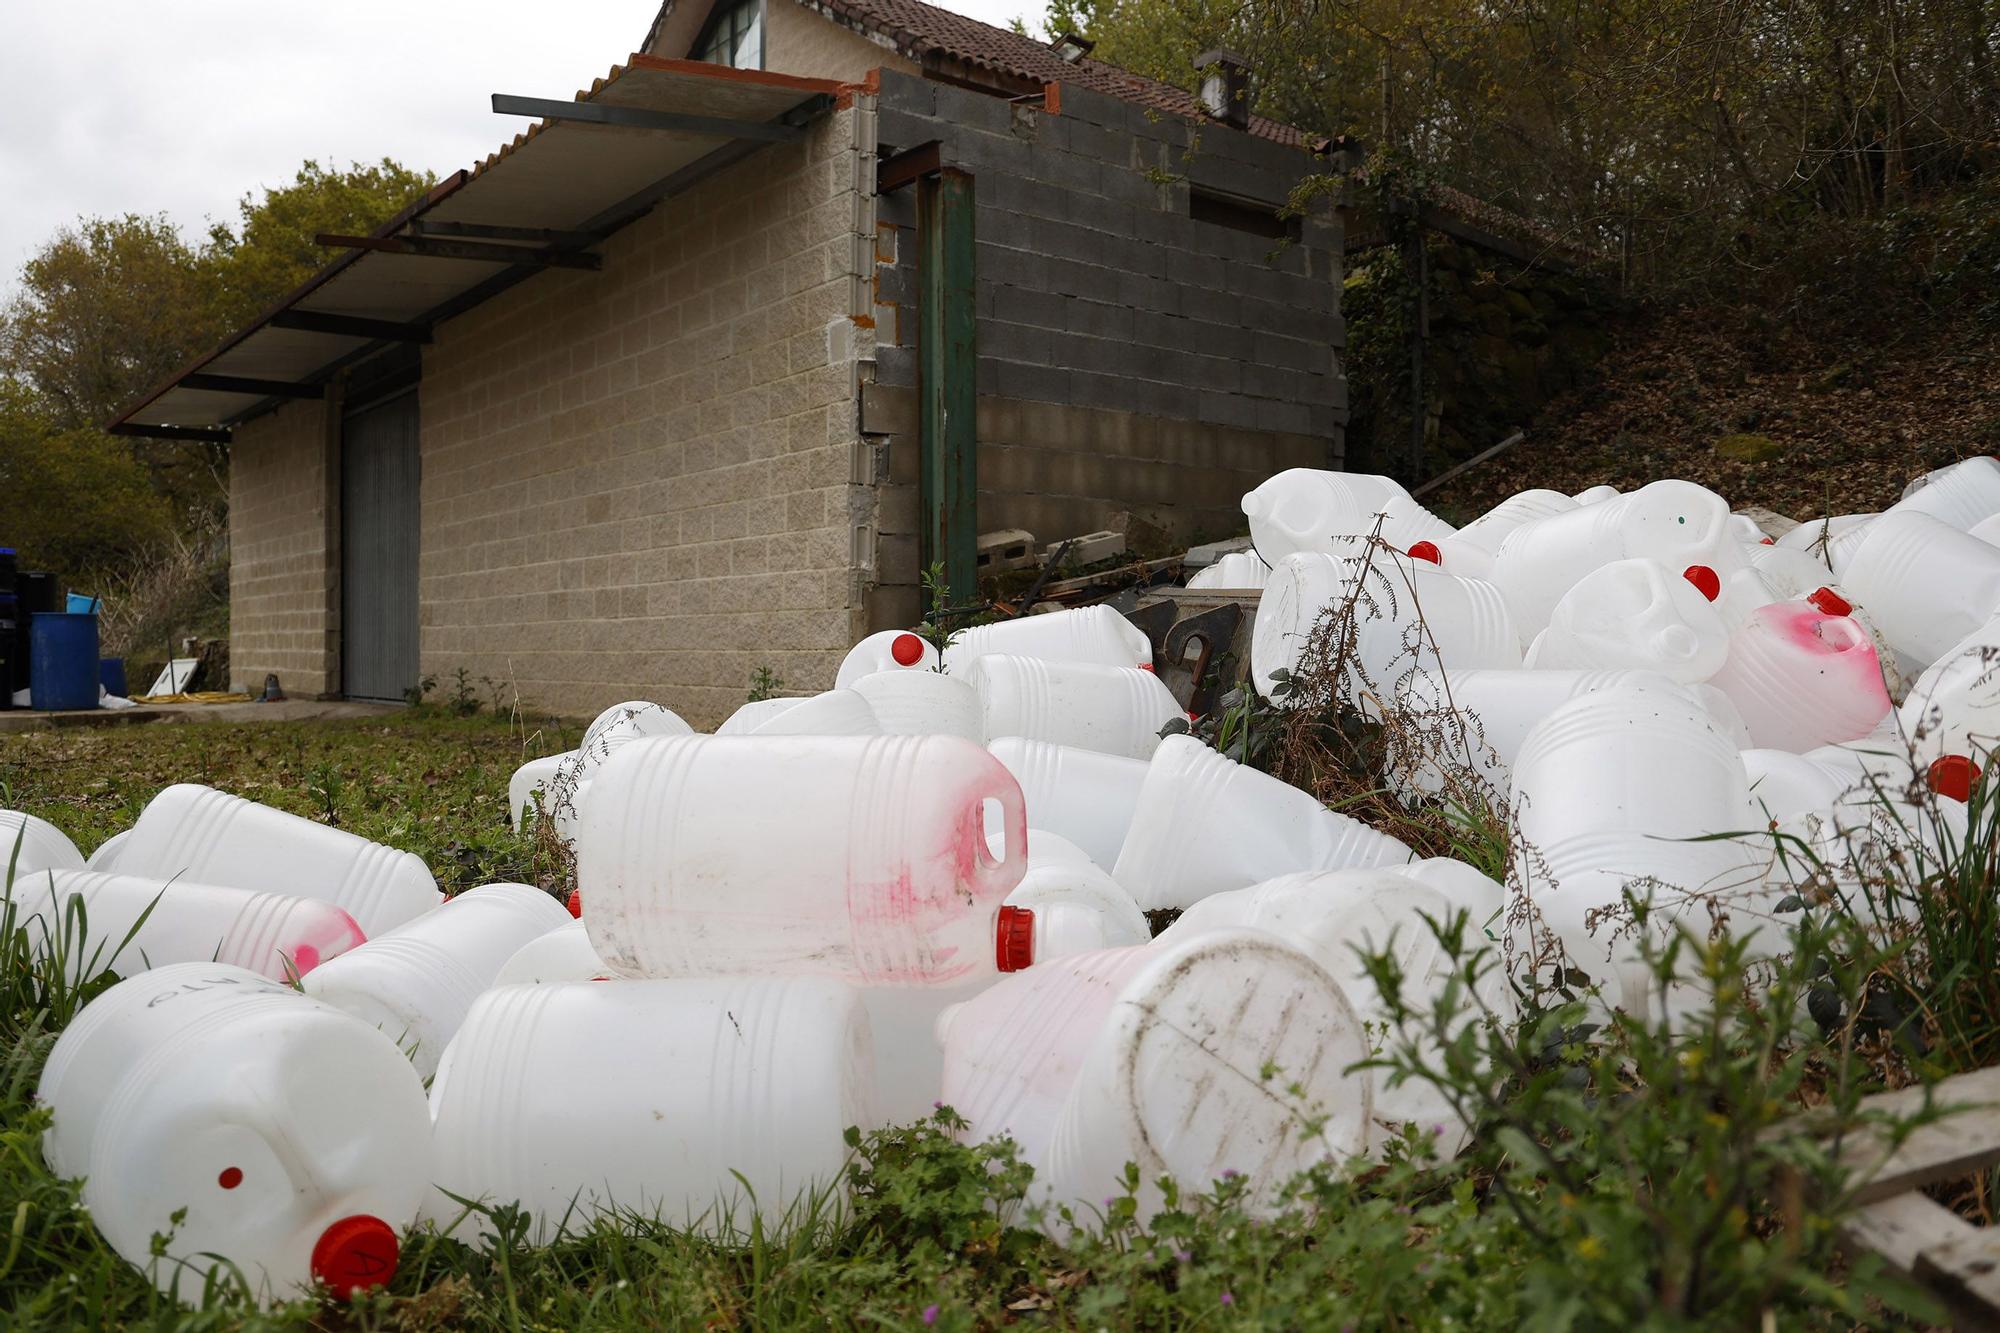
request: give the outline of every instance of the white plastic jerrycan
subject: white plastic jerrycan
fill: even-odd
[[[1252,676],[1260,692],[1272,698],[1277,682],[1311,665],[1316,635],[1328,617],[1350,617],[1352,689],[1366,707],[1392,696],[1399,681],[1411,674],[1442,669],[1512,668],[1521,664],[1522,645],[1500,590],[1488,582],[1454,577],[1431,564],[1377,549],[1369,559],[1344,563],[1337,557],[1292,557],[1275,572],[1260,603],[1252,634]]]
[[[1033,958],[1036,962],[1106,948],[1143,944],[1152,937],[1145,917],[1129,892],[1073,845],[1058,836],[1030,828],[1028,870],[1006,901],[1008,906],[1032,913]]]
[[[1492,572],[1511,608],[1518,631],[1528,640],[1545,628],[1562,596],[1590,571],[1622,559],[1648,558],[1675,572],[1703,565],[1725,579],[1745,562],[1729,527],[1727,502],[1711,491],[1686,481],[1666,480],[1652,483],[1632,493],[1519,526],[1502,541]]]
[[[1739,753],[1700,706],[1683,693],[1623,686],[1585,694],[1561,705],[1531,731],[1513,765],[1513,798],[1524,871],[1532,871],[1538,857],[1552,866],[1590,864],[1564,858],[1570,846],[1586,853],[1595,834],[1632,833],[1660,842],[1661,857],[1687,857],[1691,866],[1717,861],[1730,866],[1739,859],[1727,841],[1680,841],[1763,827],[1753,813]]]
[[[1276,778],[1231,760],[1193,737],[1173,735],[1160,744],[1142,788],[1133,821],[1111,876],[1147,911],[1189,907],[1207,895],[1295,872],[1404,864],[1413,858],[1409,848],[1393,837],[1329,809],[1311,795]]]
[[[509,782],[509,819],[514,828],[519,829],[526,813],[547,809],[543,796],[561,773],[575,762],[576,750],[527,761],[516,769]]]
[[[1927,473],[1921,486],[1909,492],[1888,513],[1921,512],[1968,533],[1976,526],[2000,513],[2000,459],[1978,455]]]
[[[938,669],[939,656],[935,647],[913,632],[889,630],[868,635],[848,651],[836,674],[835,689],[851,688],[862,678],[876,673],[906,671],[932,672]]]
[[[16,874],[39,870],[81,870],[85,868],[85,859],[59,829],[38,817],[19,811],[0,809],[0,883],[4,883],[7,867],[11,864]]]
[[[1770,851],[1766,816],[1753,805],[1739,752],[1697,703],[1663,691],[1616,689],[1583,696],[1560,707],[1532,731],[1514,765],[1513,905],[1509,910],[1517,956],[1546,961],[1555,945],[1587,976],[1607,984],[1607,1002],[1627,1006],[1650,1002],[1633,942],[1620,932],[1615,914],[1628,890],[1655,903],[1663,920],[1692,918],[1706,906],[1743,911],[1744,926],[1770,916],[1760,898]]]
[[[1858,779],[1838,766],[1826,764],[1800,753],[1782,749],[1754,748],[1740,751],[1754,806],[1768,819],[1784,823],[1804,814],[1828,810]]]
[[[951,735],[984,744],[983,720],[979,696],[965,678],[934,671],[882,672],[862,678],[853,688],[870,705],[885,735]]]
[[[1056,834],[1076,844],[1100,867],[1114,866],[1131,822],[1149,765],[1142,760],[1012,735],[991,740],[987,749],[1007,767],[1021,785],[1029,826]]]
[[[371,939],[436,906],[443,899],[428,868],[419,856],[204,786],[179,783],[164,789],[147,805],[119,849],[115,867],[120,873],[283,893],[326,901],[345,910]]]
[[[968,627],[954,634],[941,655],[947,672],[963,673],[975,659],[993,654],[1040,659],[1049,662],[1085,663],[1114,668],[1151,666],[1152,646],[1144,633],[1110,606],[1100,604]]]
[[[590,942],[585,924],[580,920],[571,920],[530,940],[515,951],[494,977],[492,986],[499,986],[594,980],[598,977],[612,975]]]
[[[1925,513],[1891,511],[1870,524],[1842,574],[1842,584],[1872,615],[1893,648],[1921,665],[1934,662],[2000,610],[2000,550]]]
[[[1241,503],[1258,554],[1273,568],[1290,555],[1304,551],[1331,553],[1341,550],[1333,542],[1368,534],[1376,527],[1376,517],[1391,498],[1409,499],[1406,489],[1387,476],[1297,468],[1277,473],[1243,496]]]
[[[605,961],[636,975],[675,977],[744,973],[806,973],[880,984],[938,984],[995,972],[997,913],[1025,869],[1026,827],[1019,784],[991,753],[956,736],[911,737],[735,737],[651,739],[625,747],[605,766],[584,812],[578,840],[578,878],[590,936]],[[985,834],[989,813],[1004,829],[1004,859],[993,858]]]
[[[1989,758],[2000,749],[2000,616],[1996,616],[1962,639],[1919,676],[1898,710],[1898,735],[1907,742],[1918,765],[1925,767],[1948,754],[1972,757],[1983,768],[1989,766]]]
[[[1226,552],[1214,562],[1188,578],[1185,586],[1190,589],[1263,589],[1271,569],[1256,552],[1252,551]]]
[[[1050,1206],[1043,1226],[1057,1236],[1068,1231],[1060,1207],[1087,1225],[1109,1197],[1122,1194],[1125,1163],[1135,1163],[1142,1184],[1136,1201],[1141,1222],[1158,1210],[1162,1176],[1192,1190],[1208,1189],[1224,1173],[1248,1176],[1248,1205],[1257,1211],[1298,1171],[1323,1160],[1340,1161],[1364,1149],[1372,1103],[1371,1078],[1348,1070],[1366,1050],[1360,1018],[1333,977],[1301,951],[1261,931],[1218,931],[1182,941],[1069,956],[1004,979],[939,1018],[945,1054],[941,1100],[969,1120],[968,1141],[1011,1136],[1035,1171],[1029,1199]]]
[[[532,1218],[531,1241],[550,1243],[565,1223],[576,1232],[617,1213],[637,1214],[731,1241],[746,1239],[757,1217],[770,1229],[806,1194],[839,1187],[848,1125],[871,1125],[872,1052],[867,1021],[854,988],[820,978],[743,977],[688,980],[628,980],[506,987],[484,993],[453,1040],[431,1089],[437,1188],[426,1204],[426,1216],[475,1243],[488,1223],[445,1196],[521,1204]]]
[[[421,1082],[389,1040],[371,1027],[280,983],[220,963],[188,963],[160,968],[123,981],[92,1001],[58,1039],[42,1074],[37,1097],[53,1109],[43,1152],[56,1175],[84,1179],[82,1200],[111,1248],[148,1273],[159,1288],[198,1301],[207,1272],[224,1264],[240,1271],[261,1303],[298,1299],[318,1280],[339,1294],[387,1282],[397,1268],[399,1231],[414,1219],[431,1175],[431,1132]],[[167,1236],[165,1257],[153,1259],[152,1243]]]
[[[1703,682],[1720,669],[1730,649],[1727,629],[1708,598],[1694,580],[1649,559],[1627,559],[1600,566],[1575,583],[1554,607],[1548,627],[1536,638],[1525,663],[1532,669],[1626,669],[1655,671],[1683,683]]]
[[[886,731],[867,698],[855,688],[839,688],[812,696],[763,700],[744,704],[715,731],[717,735],[880,735]]]
[[[590,782],[599,768],[619,749],[635,740],[650,737],[684,736],[693,734],[693,728],[671,710],[650,701],[635,700],[613,705],[600,713],[586,730],[563,781],[570,789]]]
[[[1162,945],[1205,933],[1246,927],[1265,931],[1305,951],[1333,976],[1360,1012],[1375,1056],[1390,1056],[1406,1042],[1433,1061],[1440,1050],[1430,1027],[1453,979],[1470,980],[1452,1020],[1453,1033],[1474,1022],[1512,1023],[1513,995],[1497,948],[1485,945],[1480,910],[1406,874],[1384,869],[1292,875],[1206,898],[1187,911],[1158,937]],[[1470,1130],[1440,1090],[1418,1078],[1393,1085],[1380,1075],[1374,1080],[1371,1148],[1378,1150],[1407,1123],[1427,1133],[1435,1126],[1450,1126],[1437,1149],[1448,1156],[1462,1149]],[[1398,1025],[1377,989],[1364,960],[1369,953],[1385,953],[1398,962],[1412,1021]],[[1443,944],[1458,917],[1463,917],[1466,959],[1455,962]],[[1484,947],[1487,955],[1476,968],[1469,956]]]
[[[983,734],[989,738],[1019,736],[1140,759],[1150,756],[1166,723],[1187,716],[1169,690],[1151,671],[989,653],[974,660],[962,676],[975,688],[981,701]]]
[[[491,985],[504,964],[531,940],[572,921],[566,909],[547,893],[528,884],[489,884],[461,893],[426,915],[345,954],[306,977],[305,991],[381,1029],[408,1055],[420,1075],[431,1077],[448,1043],[478,995]]]
[[[1846,616],[1829,616],[1811,603],[1785,602],[1760,608],[1730,641],[1727,662],[1711,681],[1734,701],[1757,747],[1803,752],[1823,744],[1857,739],[1867,735],[1888,713],[1891,706],[1873,644],[1859,624]]]
[[[1578,502],[1560,492],[1543,489],[1532,489],[1519,492],[1490,509],[1439,544],[1443,567],[1447,572],[1466,578],[1490,579],[1501,543],[1516,527],[1575,509]]]
[[[1687,690],[1659,673],[1628,670],[1543,669],[1458,671],[1420,674],[1405,682],[1399,696],[1400,711],[1407,722],[1385,756],[1399,791],[1424,794],[1449,792],[1462,801],[1477,798],[1497,806],[1509,796],[1512,766],[1533,727],[1571,698],[1609,688],[1631,686],[1664,690],[1685,696]]]
[[[16,927],[26,926],[36,951],[64,957],[73,983],[111,971],[122,977],[171,964],[215,960],[280,982],[302,976],[363,942],[363,933],[348,913],[329,903],[272,893],[89,871],[46,871],[17,876],[11,893]]]

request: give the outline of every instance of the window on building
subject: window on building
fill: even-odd
[[[763,0],[718,0],[693,50],[693,59],[745,69],[760,69],[763,65]]]
[[[1193,219],[1272,239],[1298,239],[1300,232],[1297,217],[1281,217],[1278,209],[1268,204],[1194,187],[1189,192],[1189,216]]]

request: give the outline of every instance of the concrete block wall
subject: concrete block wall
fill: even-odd
[[[459,667],[513,685],[529,705],[582,716],[629,697],[655,699],[706,726],[744,702],[753,670],[768,665],[791,688],[826,688],[863,618],[852,517],[857,509],[856,357],[864,348],[851,317],[861,284],[855,109],[820,120],[802,143],[772,146],[700,183],[605,241],[601,273],[546,272],[441,327],[424,357],[422,392],[422,670],[444,677]]]
[[[296,401],[238,428],[231,449],[230,498],[231,684],[237,690],[260,688],[266,673],[277,673],[288,694],[304,698],[338,692],[338,534],[333,496],[337,495],[336,449],[329,428],[330,408],[320,401]]]
[[[1285,466],[1340,466],[1346,415],[1340,223],[1330,198],[1317,199],[1287,244],[1189,216],[1193,190],[1278,209],[1321,163],[1301,151],[1216,125],[1193,126],[1121,100],[1063,85],[1055,110],[883,71],[875,127],[882,157],[936,139],[943,160],[975,175],[978,280],[980,529],[1026,528],[1046,543],[1093,529],[1124,508],[1183,537],[1241,531],[1240,494]],[[862,429],[880,453],[882,484],[871,627],[904,623],[917,605],[916,409],[918,306],[914,189],[877,198],[873,308],[877,355],[862,404]]]

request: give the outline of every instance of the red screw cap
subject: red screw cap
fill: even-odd
[[[1701,592],[1706,599],[1712,602],[1718,598],[1722,584],[1715,570],[1705,565],[1693,565],[1684,570],[1683,576]]]
[[[385,1285],[395,1274],[400,1254],[396,1232],[382,1219],[369,1215],[356,1215],[337,1220],[324,1231],[314,1247],[310,1263],[313,1276],[337,1296],[345,1300],[355,1292]]]
[[[1441,565],[1441,552],[1436,544],[1426,539],[1415,543],[1409,549],[1407,553],[1410,558],[1429,562],[1435,565]]]
[[[1827,616],[1842,617],[1850,615],[1853,609],[1851,603],[1828,587],[1820,587],[1804,599]]]
[[[579,889],[573,888],[568,895],[565,904],[570,915],[574,918],[580,918],[582,914],[582,901]]]
[[[1934,761],[1928,771],[1928,782],[1931,789],[1939,795],[1962,802],[1969,801],[1973,788],[1980,776],[1980,769],[1969,757],[1962,755],[1945,755]]]
[[[1008,905],[1004,905],[999,909],[996,926],[996,965],[1000,972],[1009,973],[1025,969],[1033,965],[1034,937],[1034,912],[1030,909]]]
[[[924,641],[917,635],[910,633],[902,633],[892,640],[890,650],[892,658],[899,666],[910,667],[921,661],[924,655]]]
[[[1768,546],[1772,546],[1776,544],[1775,539],[1768,536],[1761,538],[1759,544]]]

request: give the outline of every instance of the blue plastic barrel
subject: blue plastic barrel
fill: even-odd
[[[99,680],[105,691],[114,696],[126,697],[128,693],[125,659],[121,657],[106,657],[99,660]]]
[[[30,628],[29,678],[33,707],[38,710],[93,709],[99,705],[99,642],[97,616],[88,614],[73,614],[36,611],[32,614]]]

